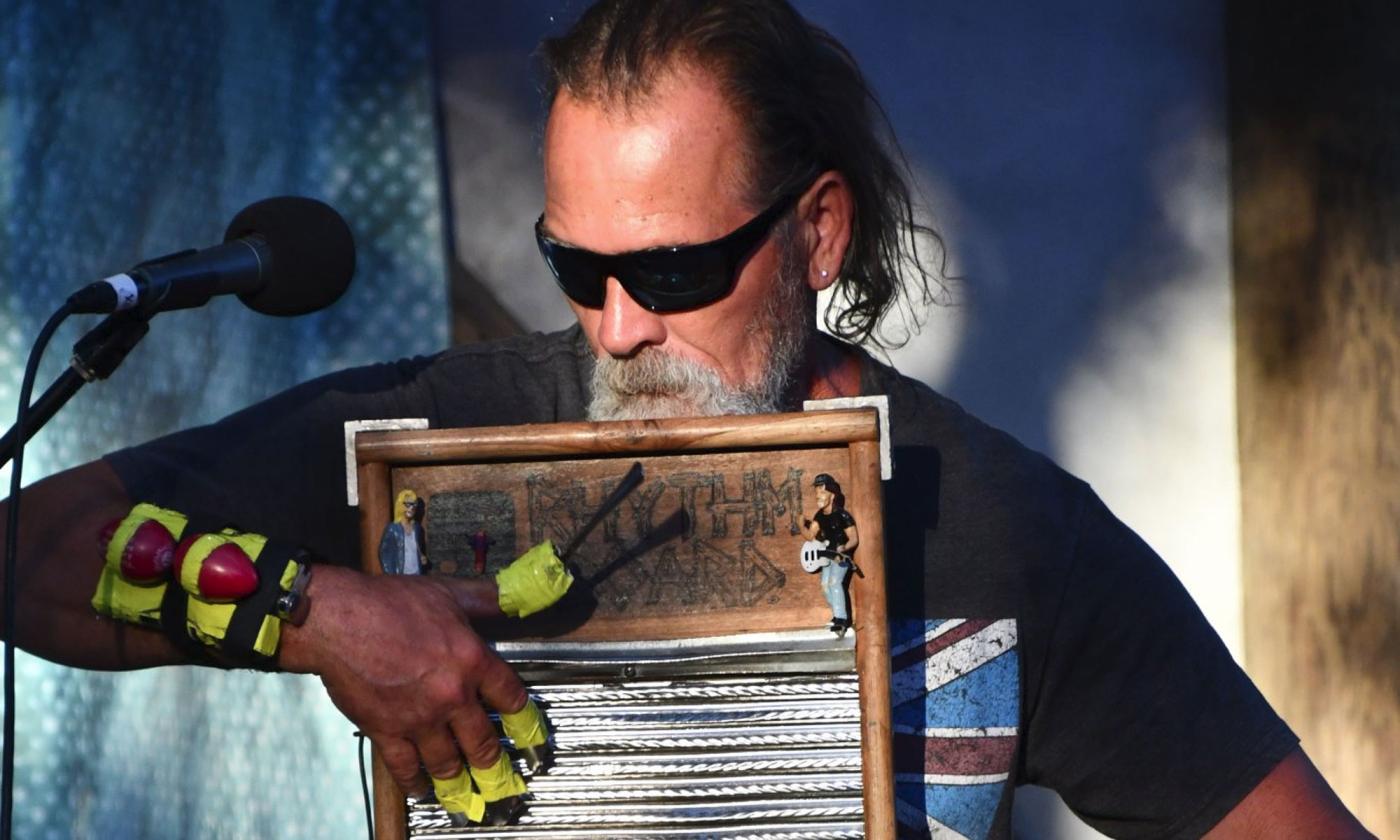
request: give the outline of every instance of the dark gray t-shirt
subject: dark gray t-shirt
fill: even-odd
[[[1009,836],[1011,795],[1016,783],[1053,787],[1090,825],[1118,837],[1195,837],[1214,826],[1298,742],[1235,663],[1170,570],[1080,481],[922,385],[864,357],[862,391],[889,395],[895,472],[884,488],[893,669],[892,696],[901,833],[916,837],[951,829],[966,837]],[[357,516],[345,502],[343,424],[346,420],[426,417],[434,428],[582,420],[593,357],[577,327],[565,331],[451,349],[434,356],[340,372],[301,385],[212,425],[178,433],[107,457],[134,498],[186,511],[215,512],[242,527],[302,543],[330,561],[358,566]]]

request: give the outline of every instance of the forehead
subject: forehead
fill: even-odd
[[[561,91],[551,109],[544,142],[545,224],[551,235],[574,244],[605,252],[700,241],[727,233],[752,214],[744,199],[744,135],[737,116],[708,74],[682,69],[667,72],[646,97],[628,106],[581,99]]]

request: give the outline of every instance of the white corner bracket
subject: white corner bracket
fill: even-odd
[[[430,427],[427,418],[401,418],[391,419],[344,421],[345,466],[347,506],[358,507],[358,476],[355,452],[355,441],[357,433],[365,431],[408,430],[425,430]]]
[[[893,471],[889,426],[889,402],[887,394],[866,396],[844,397],[820,400],[807,400],[803,402],[803,411],[828,410],[870,407],[877,408],[880,455],[881,480],[886,481],[891,480]]]

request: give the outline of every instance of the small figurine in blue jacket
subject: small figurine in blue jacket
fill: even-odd
[[[423,500],[412,490],[403,490],[396,497],[394,507],[394,521],[384,528],[379,547],[379,559],[385,573],[413,575],[428,570],[425,533],[421,523],[424,510]]]

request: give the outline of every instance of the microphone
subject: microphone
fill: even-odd
[[[235,294],[250,308],[267,315],[294,316],[316,311],[336,301],[349,285],[356,264],[353,237],[343,218],[330,206],[311,198],[287,196],[262,199],[239,212],[228,226],[223,243],[203,250],[188,250],[139,264],[131,269],[86,286],[68,298],[74,313],[107,313],[135,310],[146,318],[163,311],[199,307],[216,295]]]

